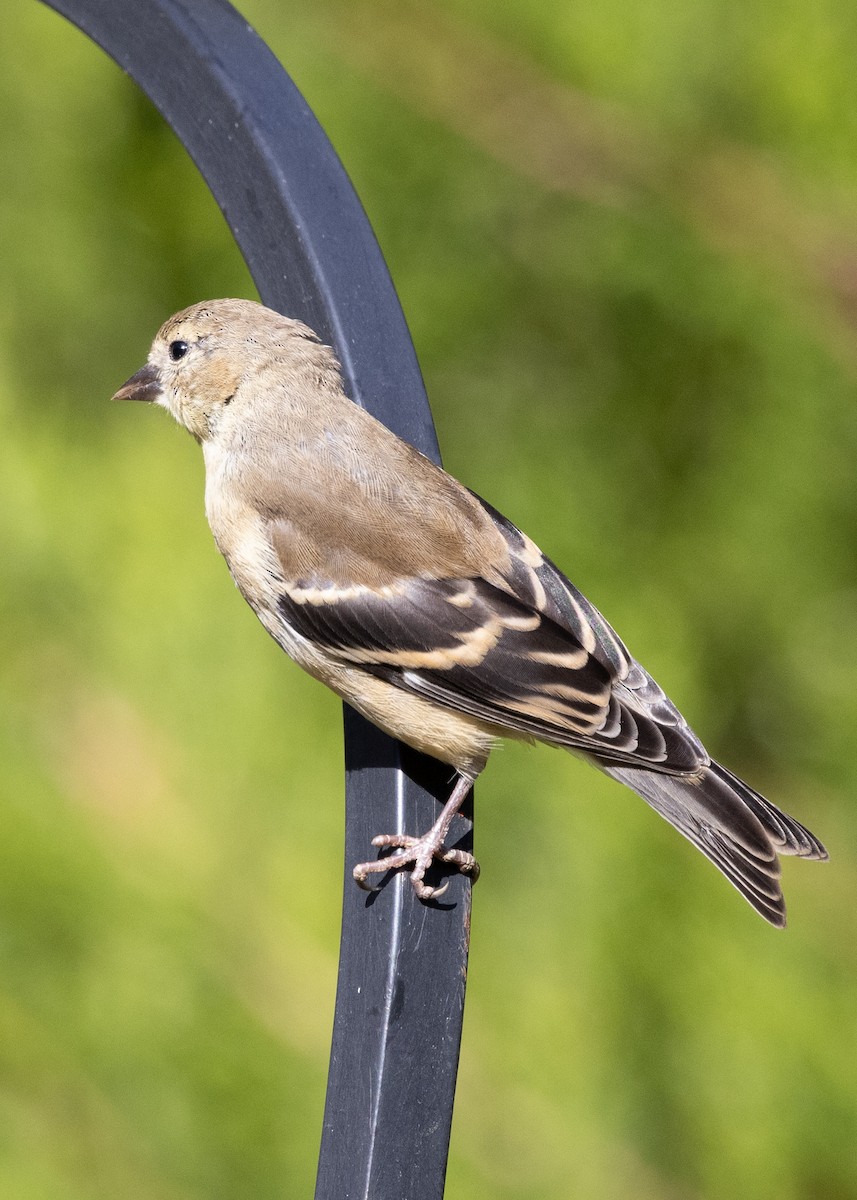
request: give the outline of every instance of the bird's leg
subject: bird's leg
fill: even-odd
[[[448,883],[436,889],[423,882],[425,874],[434,859],[456,866],[460,872],[470,875],[474,881],[478,878],[480,867],[473,855],[464,851],[446,848],[445,841],[453,818],[460,810],[472,787],[473,780],[460,774],[455,788],[436,821],[429,831],[420,837],[401,834],[378,835],[371,840],[376,847],[396,847],[400,852],[354,866],[353,876],[358,885],[367,890],[366,879],[370,873],[383,873],[413,864],[410,879],[417,897],[422,900],[436,899],[446,891]]]

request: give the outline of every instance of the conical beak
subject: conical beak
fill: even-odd
[[[113,396],[111,400],[154,402],[158,400],[163,391],[159,373],[156,368],[147,363],[131,377],[127,381]]]

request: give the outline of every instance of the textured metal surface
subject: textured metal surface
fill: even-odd
[[[264,43],[234,8],[221,0],[45,0],[103,48],[145,91],[185,145],[222,209],[265,303],[309,323],[336,346],[351,396],[424,453],[439,457],[430,411],[405,320],[372,230],[339,160],[302,96]],[[452,877],[447,894],[433,907],[416,902],[403,876],[392,878],[370,898],[351,882],[350,865],[369,856],[369,841],[376,832],[423,831],[437,816],[437,800],[449,792],[450,771],[401,747],[346,709],[346,831],[342,942],[336,1011],[316,1200],[430,1200],[442,1196],[463,1012],[471,886],[462,876]],[[470,822],[459,818],[452,839],[468,846]]]

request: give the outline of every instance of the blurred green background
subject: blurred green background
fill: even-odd
[[[449,1198],[842,1200],[857,1196],[857,760],[857,349],[857,20],[853,4],[706,0],[385,3],[381,0],[245,1],[243,9],[306,93],[352,175],[389,260],[422,362],[447,467],[523,525],[605,612],[719,756],[814,829],[832,849],[830,866],[786,862],[789,931],[768,929],[704,860],[632,795],[562,753],[509,746],[496,754],[478,791],[480,857],[468,1006],[448,1184]],[[107,404],[169,312],[203,297],[256,294],[223,220],[185,153],[132,83],[82,35],[40,4],[17,0],[3,10],[0,236],[0,1195],[21,1200],[240,1200],[311,1195],[321,1121],[339,934],[342,798],[339,703],[280,656],[232,586],[205,524],[199,450],[160,413]]]

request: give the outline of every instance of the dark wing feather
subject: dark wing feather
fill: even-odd
[[[581,636],[522,599],[482,579],[407,579],[385,589],[317,587],[305,582],[287,587],[279,602],[281,615],[295,631],[338,657],[407,690],[521,736],[534,737],[616,763],[641,763],[668,771],[696,770],[699,764],[697,745],[680,727],[661,724],[623,700],[623,687],[609,653],[595,654],[603,646],[590,627],[581,624]]]
[[[661,771],[684,773],[696,771],[709,761],[706,751],[679,711],[656,682],[632,655],[604,617],[537,546],[510,521],[477,495],[473,493],[506,541],[510,564],[503,578],[514,594],[566,630],[604,666],[612,681],[610,708],[603,733],[613,728],[613,740],[632,751],[635,735],[641,746],[640,759],[651,761]],[[664,742],[665,754],[660,761],[652,751],[659,738]]]
[[[579,748],[589,745],[609,710],[611,686],[609,674],[568,632],[484,580],[438,580],[410,579],[379,592],[366,589],[289,588],[279,600],[280,613],[293,629],[334,655],[400,687],[513,732]]]
[[[516,734],[534,737],[614,763],[643,764],[668,773],[693,773],[709,761],[704,748],[659,687],[629,653],[605,619],[523,533],[475,494],[471,494],[504,542],[508,553],[484,564],[484,577],[434,579],[419,571],[382,586],[339,586],[315,573],[287,585],[280,601],[281,615],[296,631],[339,657],[402,688]]]

